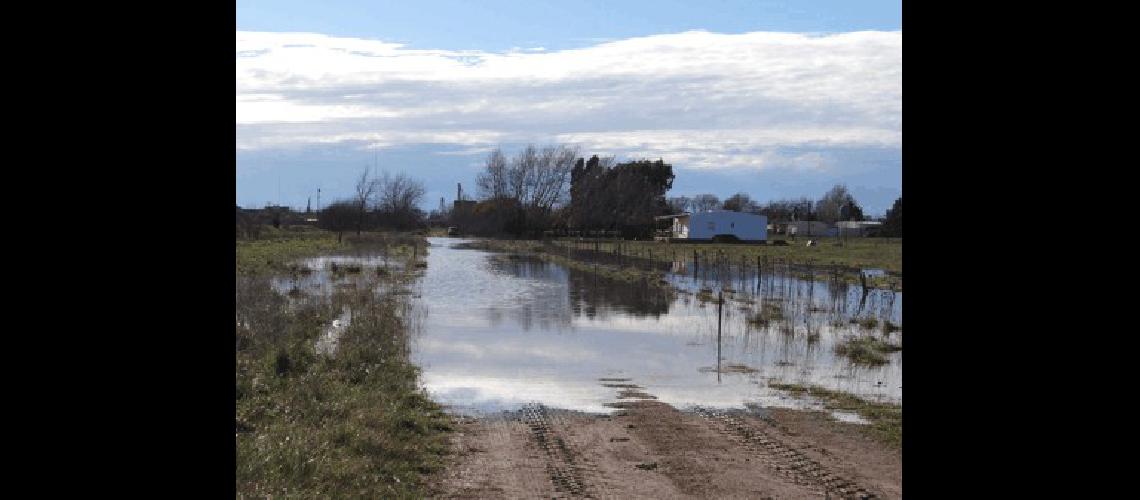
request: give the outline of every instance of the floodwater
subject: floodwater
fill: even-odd
[[[901,326],[901,292],[875,290],[865,293],[860,286],[826,280],[802,279],[775,266],[757,276],[746,269],[719,268],[722,278],[681,262],[673,264],[668,280],[683,291],[675,294],[657,287],[607,281],[587,272],[523,256],[452,247],[469,239],[431,238],[426,273],[416,286],[421,319],[411,345],[413,359],[422,369],[422,382],[435,399],[461,413],[482,414],[515,409],[527,403],[540,403],[550,407],[601,413],[610,412],[621,391],[630,385],[675,407],[743,408],[750,405],[821,409],[820,403],[794,398],[767,386],[770,381],[817,385],[874,400],[901,403],[902,351],[889,354],[885,366],[858,365],[832,351],[839,342],[853,336],[874,336],[901,344],[901,330],[889,332],[867,326],[868,318]],[[725,289],[718,343],[718,304],[701,300]],[[763,309],[767,313],[765,322],[746,321]],[[835,417],[857,422],[849,413]]]

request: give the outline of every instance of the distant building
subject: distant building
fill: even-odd
[[[767,217],[760,215],[730,211],[713,211],[697,213],[687,213],[656,217],[659,228],[657,238],[670,240],[705,241],[728,237],[741,241],[756,242],[767,240]]]
[[[850,237],[863,237],[874,234],[882,227],[882,222],[878,221],[839,221],[837,225],[839,235]]]
[[[467,213],[474,209],[478,202],[474,200],[455,200],[453,204],[453,213]]]
[[[786,223],[785,233],[790,236],[792,235],[799,236],[835,236],[836,230],[825,223],[820,221],[791,221]]]

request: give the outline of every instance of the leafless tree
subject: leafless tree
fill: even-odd
[[[508,172],[508,163],[507,159],[500,149],[497,148],[489,154],[485,164],[485,170],[477,177],[477,185],[481,197],[485,199],[500,199],[507,196],[508,188],[508,183],[507,178]]]
[[[715,209],[721,205],[719,198],[715,195],[711,194],[701,194],[693,197],[692,202],[692,207],[694,212],[707,212]]]
[[[682,213],[690,210],[690,207],[692,203],[692,198],[685,196],[679,196],[677,197],[672,197],[667,200],[671,211],[675,214]]]
[[[356,228],[358,236],[361,233],[367,213],[367,209],[368,205],[374,196],[378,188],[378,184],[377,179],[371,177],[369,167],[365,167],[355,186],[355,194],[353,200],[356,211]]]
[[[539,152],[538,159],[533,172],[527,177],[531,183],[528,190],[529,199],[523,201],[528,206],[543,213],[551,211],[554,206],[564,201],[568,191],[568,184],[571,170],[578,155],[578,149],[564,146],[547,146]]]
[[[416,224],[421,215],[418,206],[427,191],[421,181],[414,179],[403,173],[392,175],[385,171],[377,181],[378,190],[376,210],[385,217],[393,226],[403,229],[410,227]]]
[[[544,213],[550,212],[555,206],[565,201],[568,190],[570,174],[578,154],[578,149],[565,146],[546,146],[540,150],[533,145],[528,145],[513,158],[509,159],[497,148],[488,155],[484,170],[476,180],[481,196],[488,200],[511,198],[515,199],[527,210]]]

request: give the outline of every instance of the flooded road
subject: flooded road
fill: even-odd
[[[421,322],[412,341],[412,358],[422,369],[422,383],[435,399],[460,413],[479,414],[518,409],[530,404],[595,413],[609,413],[622,391],[636,384],[638,391],[626,391],[624,401],[648,397],[675,407],[738,408],[749,406],[822,409],[818,404],[792,398],[767,386],[769,380],[825,387],[880,401],[901,403],[901,351],[888,354],[886,363],[878,366],[859,365],[835,353],[835,346],[846,338],[874,336],[901,343],[901,331],[879,331],[875,325],[901,324],[901,293],[882,291],[864,293],[860,287],[798,278],[790,273],[748,278],[747,273],[717,281],[678,264],[668,279],[683,292],[673,293],[658,287],[600,280],[591,273],[528,257],[452,247],[466,240],[451,238],[429,238],[431,245],[426,273],[416,286]],[[716,302],[701,301],[701,289],[737,291],[726,295],[718,347]],[[858,418],[845,413],[836,418]]]

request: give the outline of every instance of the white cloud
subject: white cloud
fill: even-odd
[[[761,32],[731,35],[696,31],[604,42],[580,49],[548,51],[539,48],[499,52],[407,49],[401,44],[307,33],[237,32],[237,147],[247,150],[363,140],[375,147],[440,143],[480,151],[499,143],[562,141],[584,145],[584,151],[631,157],[661,157],[677,165],[695,168],[829,168],[826,151],[837,148],[899,148],[901,144],[901,32],[857,32],[827,35]]]

